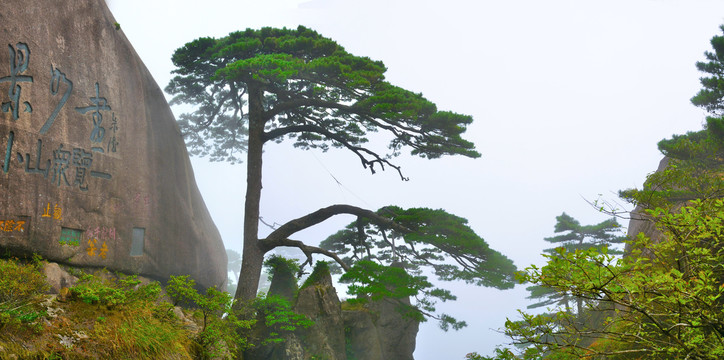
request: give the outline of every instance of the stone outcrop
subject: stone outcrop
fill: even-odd
[[[345,336],[348,343],[348,352],[355,355],[355,360],[377,360],[384,359],[378,331],[373,318],[377,319],[377,316],[364,309],[356,310],[344,310],[342,315],[345,328]]]
[[[76,266],[101,267],[129,273],[136,273],[162,280],[171,275],[189,274],[202,286],[223,285],[226,278],[226,256],[220,236],[198,191],[183,140],[163,94],[119,28],[103,0],[46,1],[42,0],[5,0],[0,10],[0,250],[15,252],[35,252],[52,261]]]
[[[369,305],[371,312],[377,314],[378,320],[376,326],[379,341],[382,351],[382,359],[414,360],[413,355],[416,345],[416,338],[419,328],[419,323],[417,320],[404,316],[400,310],[400,300],[383,299],[377,302],[373,302]],[[409,299],[403,299],[402,304],[410,305]]]
[[[355,354],[355,360],[376,360],[387,359],[414,360],[413,354],[416,346],[416,338],[419,328],[419,321],[402,315],[400,305],[410,305],[409,299],[400,300],[394,299],[383,299],[379,301],[370,302],[360,309],[350,310],[344,310],[343,316],[349,353]]]
[[[338,297],[328,270],[319,273],[315,268],[317,275],[316,281],[299,290],[294,310],[298,313],[305,315],[315,323],[310,328],[300,329],[296,332],[305,348],[305,359],[321,358],[331,360],[346,360],[345,349],[345,334],[340,301]]]
[[[246,353],[244,359],[249,360],[307,360],[316,359],[339,360],[413,360],[419,322],[403,316],[399,309],[399,305],[410,305],[409,299],[400,300],[384,299],[360,305],[342,307],[327,267],[318,265],[305,285],[298,291],[294,304],[294,311],[307,316],[315,324],[305,329],[298,329],[294,333],[287,335],[283,343],[258,347]],[[276,271],[272,280],[271,288],[276,289],[271,295],[281,295],[293,290],[286,278],[293,273]],[[267,330],[260,327],[258,331],[262,334]]]

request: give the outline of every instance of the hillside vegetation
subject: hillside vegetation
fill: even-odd
[[[278,299],[260,297],[235,315],[230,314],[232,299],[228,293],[209,288],[205,293],[197,292],[194,282],[185,276],[171,277],[165,289],[157,282],[101,270],[90,273],[72,270],[78,280],[74,286],[62,289],[58,295],[47,295],[49,287],[42,269],[45,262],[38,258],[30,259],[0,259],[0,336],[0,359],[214,359],[234,358],[238,351],[259,345],[282,341],[275,337],[256,339],[251,329],[256,322],[258,311],[262,311],[276,321],[275,314],[289,312],[289,305]],[[296,323],[280,322],[293,332]]]

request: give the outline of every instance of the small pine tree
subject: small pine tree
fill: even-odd
[[[558,246],[544,250],[548,257],[555,257],[561,247],[568,252],[583,251],[593,248],[599,250],[604,247],[623,243],[626,237],[620,235],[621,228],[615,217],[594,225],[581,225],[579,221],[564,212],[556,217],[555,234],[561,234],[543,239]],[[530,309],[553,305],[562,306],[570,312],[571,308],[570,303],[574,298],[567,293],[561,292],[539,285],[526,287],[530,294],[527,298],[539,301],[527,307]],[[583,300],[579,298],[576,302],[576,313],[580,316],[583,312]],[[623,252],[618,248],[608,248],[608,254],[620,256]]]

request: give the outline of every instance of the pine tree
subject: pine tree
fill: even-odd
[[[549,257],[555,257],[563,249],[567,252],[584,251],[590,249],[600,250],[604,247],[608,247],[608,254],[615,255],[623,254],[622,250],[610,246],[623,243],[626,237],[620,235],[622,229],[615,217],[594,225],[581,225],[579,221],[564,212],[556,218],[554,232],[559,235],[543,239],[558,246],[543,251]],[[583,299],[573,297],[568,293],[562,292],[540,285],[526,287],[530,294],[527,298],[539,301],[528,306],[529,309],[547,306],[561,306],[572,313],[571,302],[575,300],[576,304],[575,312],[580,317],[583,313]]]
[[[437,106],[419,94],[390,84],[384,77],[386,69],[382,62],[351,54],[338,44],[310,29],[301,26],[296,29],[263,28],[234,32],[223,38],[199,38],[176,50],[172,58],[176,75],[165,90],[175,96],[171,103],[184,103],[194,107],[194,111],[181,115],[179,123],[191,153],[220,161],[240,162],[244,153],[247,168],[242,263],[235,298],[246,301],[255,298],[265,254],[278,246],[299,247],[311,260],[311,254],[335,255],[322,249],[289,238],[296,233],[338,214],[349,214],[392,227],[389,219],[380,216],[373,211],[347,205],[332,205],[288,222],[263,239],[259,237],[259,216],[262,186],[262,158],[264,144],[292,139],[295,147],[303,149],[336,147],[347,150],[371,173],[388,167],[399,173],[401,179],[406,179],[399,166],[392,161],[403,150],[424,158],[438,158],[445,155],[459,155],[475,158],[480,156],[473,143],[461,138],[473,117],[448,111],[438,111]],[[376,149],[377,142],[368,142],[368,134],[387,132],[389,143],[387,148]]]

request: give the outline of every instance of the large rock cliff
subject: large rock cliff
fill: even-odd
[[[183,140],[163,94],[118,26],[103,0],[4,0],[0,12],[0,249],[16,252],[36,252],[53,261],[78,266],[100,267],[162,279],[172,275],[190,274],[201,286],[222,285],[226,278],[226,256],[220,236],[198,191]]]

